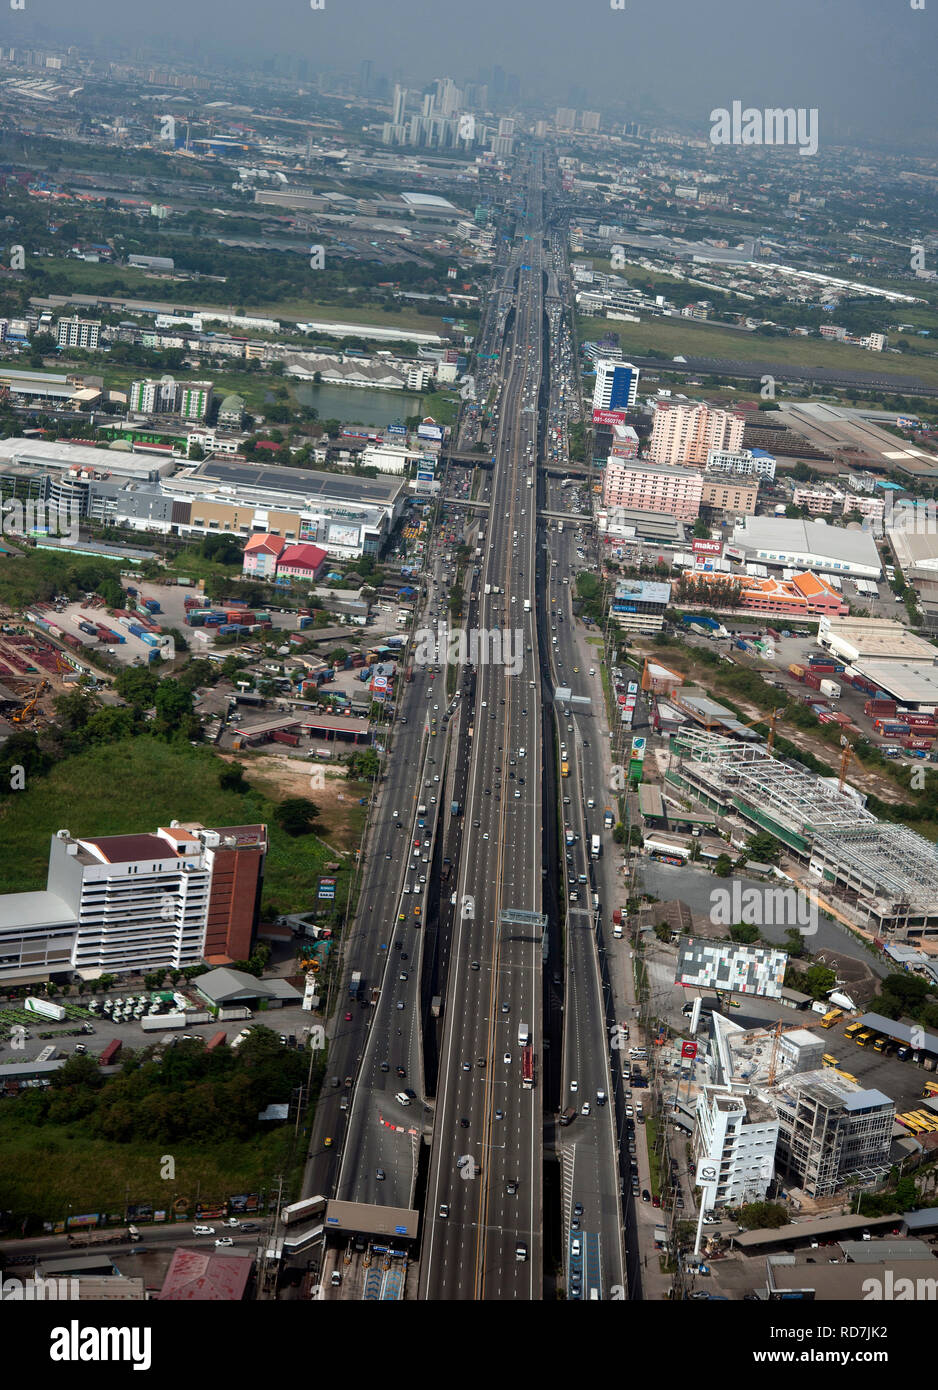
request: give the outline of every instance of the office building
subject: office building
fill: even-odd
[[[670,601],[671,585],[666,582],[637,581],[629,579],[617,583],[611,602],[611,618],[625,631],[644,633],[661,632],[665,612]]]
[[[404,123],[407,103],[408,93],[407,89],[396,83],[393,90],[392,115],[392,125],[401,127]]]
[[[649,456],[655,463],[667,465],[705,465],[711,450],[736,453],[741,447],[745,423],[742,415],[698,403],[683,405],[665,401],[656,405],[649,447]]]
[[[718,1180],[713,1196],[713,1206],[762,1201],[767,1196],[773,1175],[779,1123],[772,1107],[749,1091],[747,1087],[736,1085],[705,1085],[698,1098],[693,1145],[695,1159],[708,1159],[717,1170]]]
[[[890,1170],[889,1158],[895,1114],[894,1102],[879,1090],[855,1084],[831,1068],[796,1074],[777,1086],[769,1096],[779,1122],[777,1154],[778,1167],[810,1197],[829,1197],[851,1182],[872,1186]]]
[[[610,456],[604,473],[602,499],[604,507],[648,511],[668,514],[684,522],[692,522],[698,517],[702,498],[702,476],[696,469],[666,468],[635,460],[621,462]]]
[[[776,468],[776,460],[764,450],[755,449],[751,450],[745,449],[735,452],[719,449],[711,449],[708,453],[706,463],[706,472],[736,474],[742,476],[755,476],[769,480],[774,480]]]
[[[576,110],[569,108],[557,108],[555,115],[555,127],[557,131],[571,131],[575,130],[576,124]]]
[[[51,841],[46,891],[9,894],[0,897],[0,983],[26,983],[76,971],[89,980],[103,973],[142,972],[245,959],[250,955],[258,920],[267,842],[265,825],[213,828],[175,823],[151,833],[85,838],[60,829]]]
[[[59,348],[75,348],[93,351],[98,349],[100,341],[101,325],[100,321],[83,319],[76,315],[59,319],[57,325],[57,341]]]
[[[731,478],[711,476],[705,473],[702,480],[701,504],[714,510],[742,515],[751,515],[755,512],[758,496],[759,486],[758,481],[748,481],[742,478]]]
[[[593,111],[582,111],[580,119],[580,128],[585,133],[598,133],[600,126],[600,113]]]
[[[592,406],[594,410],[627,410],[636,404],[639,376],[639,369],[632,364],[607,358],[603,358],[596,361],[596,378],[593,395]]]

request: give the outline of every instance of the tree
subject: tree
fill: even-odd
[[[714,866],[714,873],[721,878],[725,878],[729,877],[732,871],[732,863],[728,855],[724,853],[719,856]]]
[[[68,733],[84,728],[94,711],[94,702],[87,692],[79,688],[67,692],[56,699],[55,707],[57,717]]]
[[[294,797],[287,798],[278,805],[275,812],[275,818],[283,830],[293,838],[310,833],[319,814],[317,807],[308,798]]]
[[[244,779],[244,766],[238,763],[234,763],[224,767],[219,774],[218,781],[222,790],[232,790],[238,792],[245,792],[250,789]]]

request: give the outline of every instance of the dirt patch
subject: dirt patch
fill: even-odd
[[[318,835],[338,852],[345,853],[358,846],[366,807],[359,806],[359,799],[368,795],[368,785],[346,779],[344,768],[333,768],[288,755],[255,753],[242,750],[233,754],[219,753],[227,763],[239,763],[244,767],[246,779],[271,799],[278,802],[291,797],[302,797],[310,800],[319,808],[321,827]],[[323,775],[322,785],[313,785],[314,773]]]

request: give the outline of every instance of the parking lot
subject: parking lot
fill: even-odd
[[[879,1089],[894,1101],[898,1113],[921,1108],[925,1080],[935,1079],[935,1073],[910,1060],[899,1060],[894,1052],[885,1054],[878,1053],[869,1045],[862,1047],[843,1035],[848,1019],[828,1030],[820,1030],[819,1035],[825,1042],[825,1051],[837,1058],[840,1070],[855,1076],[862,1086]]]

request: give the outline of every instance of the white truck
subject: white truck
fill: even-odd
[[[169,1013],[161,1015],[147,1015],[140,1018],[139,1023],[143,1032],[152,1032],[184,1028],[187,1022],[186,1015],[182,1013]]]
[[[531,599],[525,599],[523,603],[523,609],[525,613],[531,612]]]
[[[528,1024],[521,1022],[518,1028],[518,1045],[522,1047],[527,1046],[530,1041],[530,1030]]]

